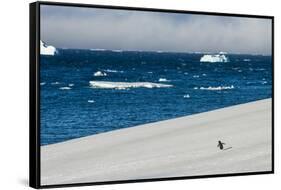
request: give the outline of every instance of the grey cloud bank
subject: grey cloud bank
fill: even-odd
[[[132,50],[138,50],[153,51],[157,50],[166,51],[191,52],[214,52],[225,51],[233,53],[244,53],[271,54],[271,19],[233,17],[229,17],[202,15],[170,13],[147,12],[120,10],[115,10],[88,8],[69,7],[49,6],[45,5],[41,7],[41,39],[48,43],[60,48],[90,49],[94,48]]]

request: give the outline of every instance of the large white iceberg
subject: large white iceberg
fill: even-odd
[[[54,56],[57,52],[56,48],[53,46],[46,45],[43,41],[40,40],[40,54],[43,55],[47,55]]]
[[[200,60],[200,62],[208,62],[212,63],[219,62],[227,62],[229,61],[228,57],[227,57],[225,52],[221,52],[218,54],[213,54],[213,55],[211,54],[203,55]]]

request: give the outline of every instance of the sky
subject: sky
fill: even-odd
[[[222,51],[232,53],[255,54],[271,54],[271,20],[269,19],[205,15],[173,13],[153,12],[149,12],[129,10],[119,10],[95,8],[90,8],[59,6],[41,5],[41,19],[40,24],[41,34],[41,40],[45,41],[48,45],[52,45],[58,48],[83,49],[139,50],[146,51],[161,51],[184,52],[218,52]]]

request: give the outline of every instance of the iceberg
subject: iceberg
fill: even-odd
[[[143,82],[118,82],[100,81],[90,81],[90,86],[93,88],[112,89],[120,89],[137,88],[141,87],[146,88],[163,88],[172,87],[172,85],[163,84],[159,83]]]
[[[53,46],[46,45],[43,41],[40,40],[40,54],[42,55],[46,55],[53,56],[58,53],[57,52],[57,51],[55,47]]]
[[[225,52],[221,52],[218,54],[213,54],[215,55],[210,54],[204,55],[201,57],[200,62],[207,62],[211,63],[220,62],[229,62],[229,61],[228,57],[227,57]]]

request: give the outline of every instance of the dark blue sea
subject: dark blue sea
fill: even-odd
[[[271,56],[253,55],[236,55],[228,54],[229,62],[225,63],[204,63],[199,61],[203,54],[153,52],[115,51],[66,50],[60,49],[58,55],[52,56],[41,56],[40,73],[41,104],[40,108],[41,126],[41,145],[52,144],[72,139],[138,125],[153,122],[184,116],[248,102],[272,97],[272,64]]]

